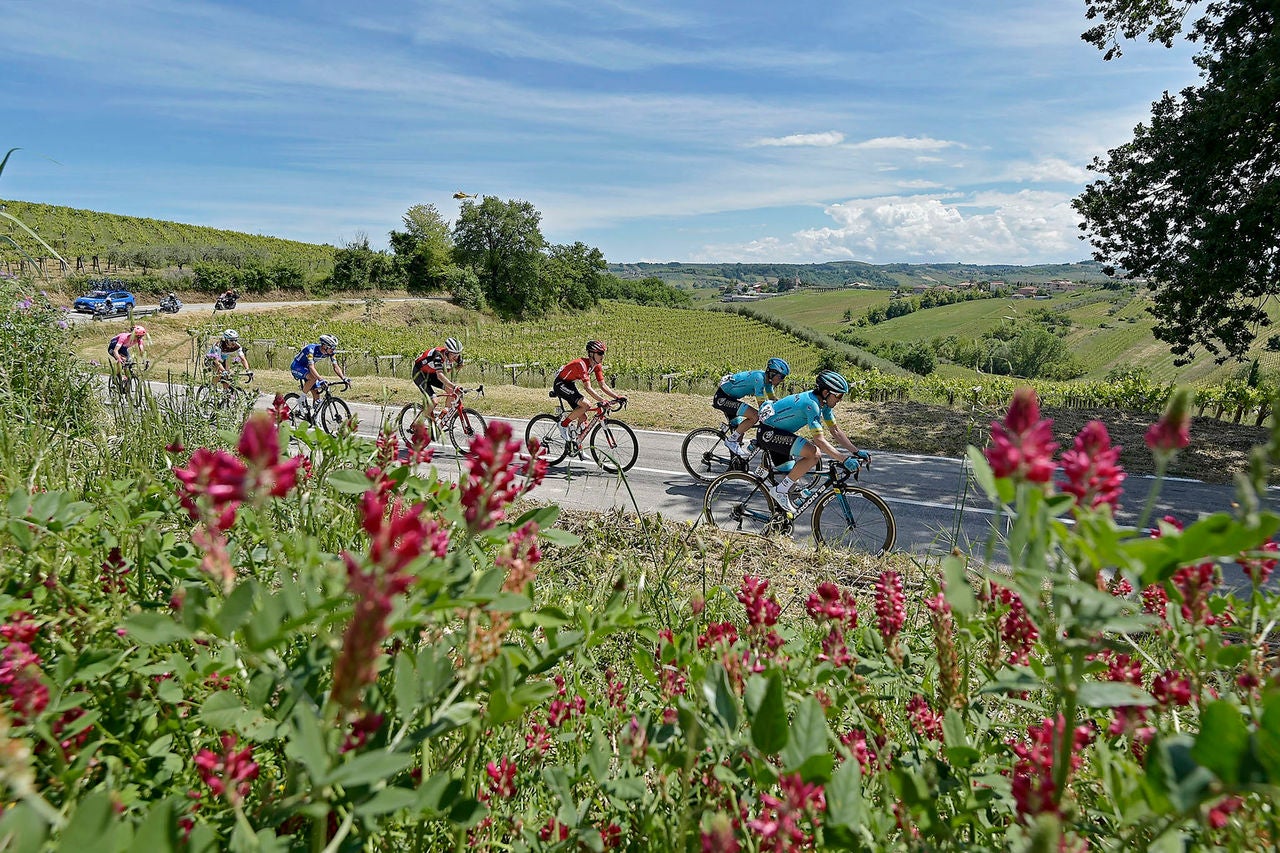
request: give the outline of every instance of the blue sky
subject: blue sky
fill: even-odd
[[[432,203],[449,219],[456,215],[455,191],[527,200],[541,211],[548,240],[598,245],[611,261],[686,261],[1043,263],[1086,259],[1069,201],[1088,180],[1088,160],[1127,140],[1159,94],[1195,82],[1188,49],[1134,45],[1110,64],[1078,37],[1086,27],[1082,0],[929,0],[817,2],[424,0],[270,2],[2,0],[5,54],[0,65],[0,150],[21,146],[0,178],[0,196],[337,244],[364,234],[379,246],[412,204]]]

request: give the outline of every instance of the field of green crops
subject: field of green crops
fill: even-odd
[[[802,325],[827,334],[831,334],[845,327],[842,318],[846,310],[851,310],[855,317],[863,315],[870,309],[889,302],[890,290],[845,288],[841,289],[811,290],[771,298],[752,304],[755,309],[778,317],[792,324]]]
[[[301,318],[295,310],[246,314],[236,318],[242,337],[251,340],[273,339],[280,350],[291,350],[316,339],[323,331],[338,335],[344,349],[381,355],[413,356],[453,335],[463,342],[468,363],[485,362],[492,365],[523,364],[556,367],[583,354],[585,341],[592,338],[604,340],[609,348],[606,363],[611,372],[718,376],[726,372],[759,367],[773,354],[788,359],[798,377],[812,375],[820,359],[820,349],[759,322],[742,316],[697,310],[659,308],[607,302],[595,310],[578,315],[552,317],[534,322],[508,323],[482,317],[446,305],[390,303],[374,308],[370,316],[362,318],[365,308],[328,307],[311,311],[309,317]]]

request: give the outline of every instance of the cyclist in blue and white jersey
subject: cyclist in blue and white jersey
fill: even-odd
[[[814,467],[821,452],[852,469],[856,467],[859,460],[869,460],[871,455],[857,448],[835,421],[833,409],[849,390],[848,381],[840,374],[829,369],[818,372],[813,390],[789,396],[775,403],[766,403],[761,407],[760,418],[764,426],[760,431],[759,442],[772,456],[776,463],[795,458],[794,468],[773,489],[772,496],[787,513],[796,513],[788,494],[800,479]],[[839,449],[827,438],[830,434],[844,450]]]
[[[218,371],[218,382],[226,388],[230,389],[230,373],[228,369],[228,361],[238,361],[247,373],[251,371],[244,348],[240,341],[238,333],[233,329],[226,329],[221,334],[220,338],[211,345],[206,355],[206,364],[208,369]]]
[[[777,389],[789,374],[789,364],[781,358],[775,357],[769,359],[764,370],[743,371],[722,376],[711,405],[721,412],[728,422],[740,417],[742,422],[725,437],[726,444],[733,453],[744,458],[751,454],[742,446],[742,438],[759,420],[758,406],[765,400],[774,401],[779,399]],[[747,402],[747,398],[753,398],[755,405]]]
[[[303,395],[310,393],[313,402],[319,402],[319,393],[316,386],[322,379],[316,368],[316,361],[326,359],[332,360],[334,372],[340,380],[349,381],[334,356],[338,346],[338,339],[331,334],[321,335],[318,342],[303,347],[291,363],[291,375],[302,384]]]

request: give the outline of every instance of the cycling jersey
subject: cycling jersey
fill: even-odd
[[[335,353],[324,354],[321,350],[321,344],[315,343],[303,347],[291,364],[291,372],[295,379],[304,380],[308,377],[310,369],[315,361],[321,359],[332,359]]]
[[[220,340],[213,345],[207,353],[207,357],[211,359],[217,359],[225,365],[228,360],[233,357],[243,359],[242,347],[240,343],[236,341],[232,341]]]
[[[803,436],[812,439],[822,436],[825,427],[832,428],[836,426],[832,409],[821,404],[815,392],[811,390],[789,396],[777,401],[764,404],[760,410],[761,423],[778,430]]]
[[[760,399],[778,400],[777,389],[767,381],[764,370],[753,370],[724,375],[720,380],[719,390],[729,397],[739,400],[749,396],[753,396]]]
[[[131,331],[126,331],[112,337],[108,344],[107,350],[109,354],[114,356],[117,351],[126,359],[129,357],[129,347],[135,340]]]
[[[436,347],[422,353],[414,362],[414,373],[435,374],[446,370],[448,366],[446,360],[446,350],[442,347]]]
[[[604,377],[602,364],[598,363],[592,366],[588,357],[583,357],[572,361],[563,366],[557,375],[556,379],[563,382],[575,382],[587,379],[590,374],[594,373],[597,383],[604,384]]]

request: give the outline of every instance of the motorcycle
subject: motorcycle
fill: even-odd
[[[215,304],[215,310],[231,310],[235,308],[238,300],[238,293],[234,291],[229,291],[219,296]]]
[[[182,301],[176,297],[170,297],[166,296],[159,301],[159,312],[164,313],[175,314],[179,312],[183,305]]]

